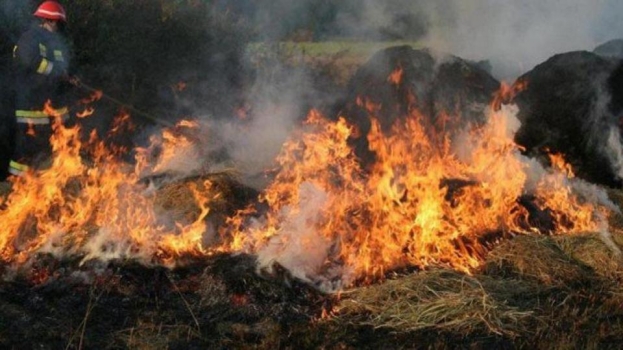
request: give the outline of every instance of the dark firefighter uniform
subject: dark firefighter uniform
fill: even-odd
[[[51,149],[49,141],[52,131],[52,120],[55,116],[59,116],[64,120],[68,119],[67,96],[69,85],[67,79],[68,59],[69,59],[67,47],[61,35],[56,32],[51,32],[39,26],[34,26],[22,35],[14,49],[15,98],[17,129],[14,152],[9,164],[9,172],[14,175],[21,175],[31,167],[36,167],[37,163],[51,155]]]

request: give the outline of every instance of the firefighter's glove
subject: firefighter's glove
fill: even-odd
[[[69,75],[67,80],[72,86],[79,87],[81,84],[80,78],[76,76],[72,75]]]
[[[79,87],[81,83],[80,79],[76,76],[68,74],[69,73],[65,73],[61,75],[61,80],[73,86],[78,87]]]

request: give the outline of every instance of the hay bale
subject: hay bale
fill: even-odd
[[[198,191],[207,191],[202,179],[195,179],[193,180],[168,184],[159,189],[156,193],[155,200],[155,204],[157,211],[161,213],[166,212],[174,221],[187,224],[195,221],[198,217],[201,211],[200,207],[196,201],[191,188],[194,186]]]
[[[199,216],[201,209],[193,194],[193,188],[203,193],[209,193],[209,198],[210,218],[216,220],[219,225],[226,217],[231,215],[237,210],[245,207],[257,198],[259,192],[241,184],[228,172],[218,172],[185,178],[180,180],[162,185],[155,194],[155,204],[157,212],[166,214],[173,222],[184,223],[193,223]]]
[[[621,113],[623,106],[620,87],[622,79],[617,77],[616,71],[619,60],[605,57],[586,51],[556,54],[517,79],[527,83],[527,88],[516,95],[514,102],[519,108],[518,117],[522,124],[515,137],[515,141],[524,147],[529,156],[538,157],[550,152],[563,154],[578,176],[590,182],[616,187],[621,186],[621,154],[617,147],[621,142],[615,139],[619,130]]]
[[[368,150],[368,142],[366,137],[371,128],[368,107],[371,103],[379,107],[375,114],[383,131],[388,132],[396,121],[410,117],[410,112],[416,110],[427,118],[423,122],[431,131],[450,135],[468,123],[481,124],[487,120],[483,112],[500,86],[499,82],[477,64],[451,55],[439,55],[427,50],[416,50],[409,46],[397,46],[381,50],[359,69],[349,82],[345,99],[337,104],[338,116],[343,117],[359,130],[350,140],[355,152],[364,166],[374,161],[374,154]]]

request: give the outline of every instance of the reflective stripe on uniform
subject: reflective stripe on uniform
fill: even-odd
[[[50,117],[54,117],[55,115],[59,115],[64,122],[69,118],[68,109],[67,107],[61,107],[63,108],[56,109],[52,111],[52,114],[49,114],[44,111],[22,110],[16,110],[15,115],[18,123],[30,123],[39,125],[46,124],[50,124]]]
[[[48,118],[49,116],[48,114],[43,111],[22,110],[16,110],[15,115],[17,117],[39,118]]]
[[[54,63],[50,61],[45,58],[43,58],[37,70],[37,73],[47,75],[49,75],[53,69]]]
[[[9,166],[9,173],[13,175],[19,176],[28,171],[29,167],[30,166],[25,165],[13,160],[11,160]]]
[[[50,124],[50,122],[49,118],[32,118],[22,117],[18,117],[17,119],[17,123],[28,124],[43,125]]]
[[[64,61],[64,59],[63,54],[61,50],[54,50],[54,57],[55,61]]]
[[[44,45],[40,43],[39,45],[40,55],[43,57],[47,58],[47,49],[45,45],[44,47]]]

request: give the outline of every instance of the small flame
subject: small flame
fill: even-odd
[[[44,105],[44,112],[51,117],[55,119],[59,120],[63,117],[64,113],[63,111],[55,109],[52,105],[51,101],[49,100],[48,99]]]
[[[400,66],[396,67],[388,77],[387,81],[391,83],[392,84],[397,86],[401,84],[403,75],[403,68],[399,65]]]
[[[95,110],[94,108],[90,107],[89,107],[84,110],[76,113],[76,117],[81,118],[85,118],[93,114]]]
[[[178,92],[184,91],[187,87],[187,83],[183,81],[179,81],[179,82],[173,85],[172,88],[176,91],[180,91]]]
[[[199,167],[199,151],[197,143],[199,140],[200,125],[197,121],[187,120],[181,120],[172,128],[164,129],[161,134],[150,136],[151,146],[146,148],[137,148],[137,167],[141,168],[143,172],[150,173],[155,173],[164,172],[168,170],[180,170],[189,171],[193,167]]]
[[[495,95],[491,103],[491,108],[496,111],[500,109],[502,104],[507,104],[512,102],[512,101],[519,92],[523,91],[528,88],[528,81],[524,79],[519,79],[511,85],[504,82],[500,83],[500,88]]]
[[[553,168],[558,170],[566,176],[566,177],[571,178],[575,177],[573,170],[571,165],[565,161],[564,156],[564,155],[557,153],[556,154],[552,153],[548,153],[549,158]]]
[[[26,133],[28,135],[34,137],[36,136],[36,132],[33,124],[32,123],[28,123],[28,127]]]
[[[89,97],[85,98],[83,98],[80,102],[83,104],[89,104],[99,100],[103,97],[103,92],[100,90],[94,90]]]

